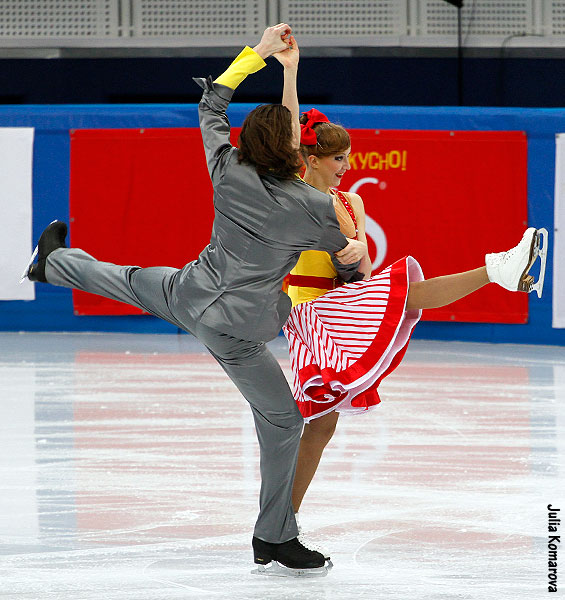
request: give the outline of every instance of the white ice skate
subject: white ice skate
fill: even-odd
[[[490,281],[496,283],[509,291],[520,291],[529,292],[536,291],[539,298],[542,296],[547,254],[548,233],[546,229],[528,228],[517,246],[506,252],[487,254],[485,258],[488,277]],[[538,281],[534,282],[534,277],[528,274],[539,256],[541,261]]]
[[[296,521],[298,528],[298,539],[301,544],[307,549],[321,553],[331,566],[333,566],[330,559],[330,555],[327,549],[320,545],[308,539],[305,535],[299,519],[299,515],[297,512],[295,515]]]

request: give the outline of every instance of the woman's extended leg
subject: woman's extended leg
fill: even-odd
[[[460,299],[479,289],[491,281],[509,290],[529,292],[535,289],[533,277],[528,274],[540,252],[540,234],[547,231],[528,228],[517,246],[506,252],[502,252],[485,255],[486,266],[460,273],[430,279],[410,284],[406,309],[411,310],[436,308],[447,305]],[[545,266],[542,259],[542,271]]]
[[[466,296],[479,289],[490,282],[487,273],[486,266],[473,270],[461,273],[438,277],[418,282],[414,282],[410,284],[406,308],[408,310],[428,309],[442,307],[458,300]]]
[[[298,460],[292,495],[292,501],[295,512],[298,512],[302,501],[316,471],[324,449],[332,437],[335,430],[339,415],[336,410],[321,417],[315,419],[305,425],[300,443]]]

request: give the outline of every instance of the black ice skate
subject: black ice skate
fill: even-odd
[[[251,572],[255,574],[285,577],[325,577],[333,565],[321,553],[307,549],[295,538],[281,544],[267,543],[253,536],[254,561],[258,567]]]
[[[26,278],[32,281],[47,282],[45,275],[45,266],[47,256],[53,251],[59,248],[66,248],[65,240],[67,233],[67,225],[61,221],[55,220],[48,225],[39,238],[38,244],[33,253],[22,275],[20,282],[21,284]],[[34,260],[37,255],[37,263],[34,264]]]

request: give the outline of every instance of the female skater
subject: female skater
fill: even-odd
[[[342,233],[363,243],[365,249],[359,268],[359,281],[339,287],[339,265],[327,252],[305,251],[290,274],[288,292],[294,305],[284,330],[289,342],[295,399],[306,422],[301,440],[296,474],[293,489],[293,506],[297,514],[318,465],[324,449],[334,433],[340,412],[357,413],[365,412],[379,403],[378,387],[381,381],[397,367],[405,354],[413,328],[420,319],[422,309],[436,308],[453,303],[493,281],[512,291],[531,291],[533,279],[528,273],[537,257],[539,249],[539,232],[533,228],[527,230],[518,246],[507,252],[486,255],[485,265],[471,271],[425,280],[417,260],[409,256],[402,258],[374,277],[370,277],[371,265],[366,249],[364,205],[360,195],[337,191],[341,179],[349,168],[350,139],[345,129],[331,122],[319,111],[312,109],[301,116],[301,152],[305,166],[304,180],[317,189],[331,195]],[[298,60],[297,54],[281,56],[278,60]],[[301,534],[301,542],[308,546]]]

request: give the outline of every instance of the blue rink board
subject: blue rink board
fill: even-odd
[[[459,107],[380,107],[327,105],[317,107],[331,118],[348,128],[452,130],[518,130],[526,132],[528,140],[528,220],[530,226],[547,228],[551,235],[543,299],[530,295],[529,323],[521,325],[423,322],[416,327],[414,337],[431,339],[565,345],[565,330],[552,328],[552,283],[554,212],[555,134],[565,132],[565,109],[518,109]],[[69,130],[89,128],[198,127],[197,105],[108,105],[0,106],[0,127],[35,127],[33,179],[33,239],[37,239],[44,227],[55,218],[69,220]],[[148,333],[172,333],[178,330],[158,319],[146,316],[78,317],[73,314],[71,294],[69,290],[37,284],[35,301],[0,301],[0,331],[110,331]],[[228,108],[232,125],[240,126],[246,114],[256,105],[234,103]]]

